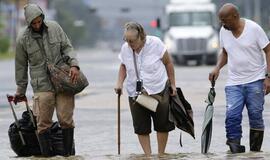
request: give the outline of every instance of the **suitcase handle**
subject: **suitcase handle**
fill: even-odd
[[[17,117],[15,113],[14,106],[13,108],[12,101],[15,105],[19,102],[25,102],[26,108],[30,116],[33,126],[35,129],[35,133],[38,139],[39,142],[39,140],[37,131],[37,127],[35,122],[33,113],[32,112],[29,107],[27,97],[25,95],[18,97],[17,97],[7,94],[7,98],[10,104],[15,121],[17,127],[20,128]],[[19,134],[23,145],[25,145],[25,143],[24,139],[20,130],[19,129]]]
[[[13,106],[11,102],[13,101],[15,104],[14,99],[14,97],[7,94],[7,98],[11,108],[13,115],[13,116],[15,120],[15,124],[16,126],[19,130],[18,131],[20,138],[22,142],[22,145],[25,146],[26,144],[24,138],[20,129],[20,127],[16,114]]]
[[[25,95],[16,97],[11,95],[7,94],[7,97],[9,102],[14,102],[12,103],[17,104],[19,102],[27,102],[27,97]]]

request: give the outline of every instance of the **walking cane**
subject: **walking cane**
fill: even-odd
[[[15,124],[18,130],[19,135],[22,142],[23,147],[25,145],[26,145],[25,141],[23,137],[22,132],[21,132],[19,123],[15,112],[13,106],[11,102],[13,101],[14,103],[14,97],[7,94],[7,98],[11,108],[15,121]]]
[[[118,100],[117,105],[118,103],[117,114],[118,119],[117,117],[118,120],[117,121],[117,126],[118,132],[117,130],[118,136],[117,135],[118,141],[118,155],[120,155],[120,101],[121,91],[117,93],[118,95]]]

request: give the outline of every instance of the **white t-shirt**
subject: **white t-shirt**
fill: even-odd
[[[264,79],[266,71],[266,64],[265,57],[264,53],[262,49],[266,47],[269,42],[268,38],[263,30],[259,25],[252,21],[247,19],[243,19],[245,20],[245,25],[242,34],[237,38],[234,37],[231,31],[227,30],[223,27],[221,28],[220,33],[220,46],[226,50],[228,57],[228,78],[226,86],[244,84],[256,81],[260,79]]]
[[[141,50],[139,54],[135,54],[136,56],[136,61],[138,70],[139,78],[143,80],[143,86],[147,93],[151,95],[152,94],[156,94],[161,92],[165,88],[166,82],[168,78],[165,66],[161,60],[163,56],[166,51],[166,48],[164,44],[158,37],[152,36],[146,36],[146,41],[144,46]],[[119,56],[121,63],[125,65],[127,73],[126,83],[126,87],[128,95],[132,97],[136,96],[136,84],[137,78],[135,69],[134,64],[133,55],[133,51],[126,41],[122,46]]]

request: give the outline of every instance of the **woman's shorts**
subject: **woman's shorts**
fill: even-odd
[[[134,101],[133,97],[129,97],[129,103],[133,121],[134,130],[136,134],[142,135],[151,133],[151,118],[153,119],[154,129],[155,131],[160,132],[168,132],[175,129],[175,127],[173,123],[169,121],[168,115],[169,109],[169,90],[167,86],[166,86],[164,90],[161,93],[157,94],[162,97],[158,105],[156,112],[153,112],[149,110]]]

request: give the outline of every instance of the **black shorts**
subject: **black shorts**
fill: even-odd
[[[129,97],[129,103],[133,121],[134,131],[137,134],[142,135],[151,133],[151,118],[152,116],[154,126],[154,130],[158,132],[168,132],[175,129],[175,127],[173,123],[169,121],[168,115],[169,109],[169,91],[166,86],[166,88],[158,95],[162,96],[162,98],[158,105],[156,112],[153,112],[149,110],[137,103],[135,101],[132,97]]]

